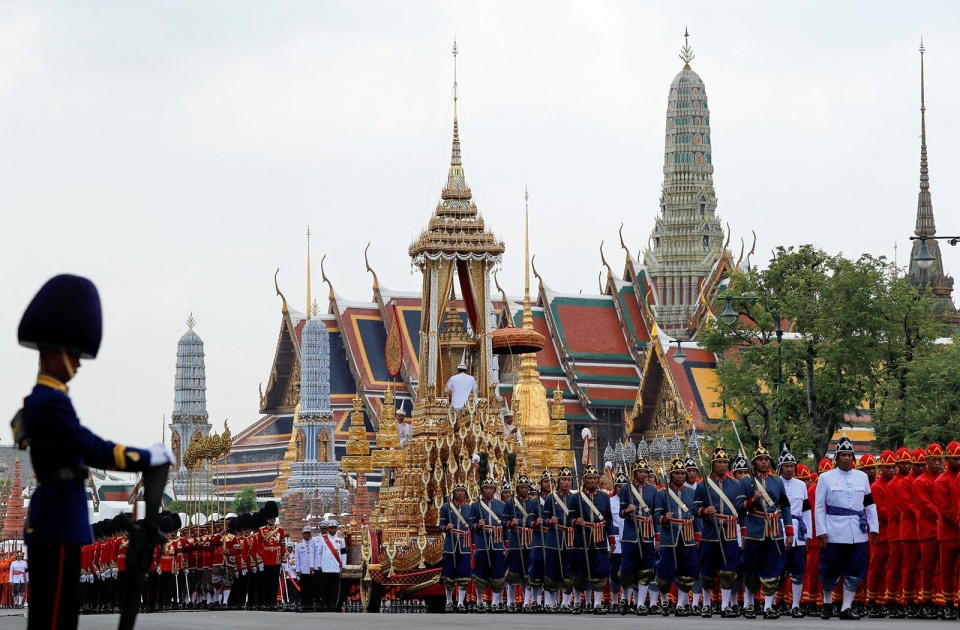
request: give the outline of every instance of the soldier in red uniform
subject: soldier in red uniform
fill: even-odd
[[[918,599],[917,587],[920,550],[917,525],[917,510],[914,491],[914,483],[923,472],[925,465],[925,452],[919,447],[911,452],[911,473],[899,481],[898,490],[898,499],[901,504],[901,515],[900,528],[903,551],[903,556],[900,567],[901,593],[902,604],[905,608],[905,616],[910,619],[918,618],[916,603]]]
[[[903,560],[904,548],[901,530],[901,523],[903,511],[903,506],[900,501],[900,484],[911,473],[911,452],[904,447],[900,447],[895,453],[896,469],[896,475],[888,484],[886,490],[887,501],[889,508],[888,512],[890,551],[886,580],[886,596],[888,604],[888,613],[890,617],[902,619],[905,615],[905,602],[903,596],[900,569]]]
[[[263,514],[266,519],[266,525],[260,528],[258,532],[261,560],[260,572],[262,581],[260,607],[264,609],[272,609],[277,610],[277,596],[283,559],[285,532],[276,522],[279,515],[278,506],[274,501],[268,501],[264,507]]]
[[[937,531],[939,515],[934,495],[934,485],[940,474],[943,452],[942,445],[931,443],[925,451],[925,470],[914,481],[913,488],[918,526],[918,540],[921,552],[918,600],[919,608],[920,617],[929,619],[936,618],[933,603],[939,555],[937,540]]]
[[[821,549],[816,530],[815,519],[811,519],[812,530],[806,541],[807,557],[807,571],[805,577],[803,589],[803,598],[808,602],[806,613],[810,616],[818,614],[817,610],[822,603],[822,590],[820,586],[820,574],[819,570]],[[818,475],[833,469],[833,464],[831,460],[823,457],[818,464]],[[808,500],[810,505],[814,505],[817,484],[815,479],[808,488]]]
[[[957,594],[960,589],[958,585],[957,566],[960,561],[960,520],[958,512],[960,508],[960,486],[958,482],[960,470],[960,442],[953,441],[948,444],[945,454],[946,469],[934,484],[935,501],[939,512],[937,539],[940,547],[940,589],[943,593],[945,609],[943,619],[954,620],[958,618],[957,605]]]
[[[887,497],[888,488],[896,473],[894,453],[888,449],[881,453],[879,461],[879,473],[871,486],[871,492],[876,507],[880,525],[879,534],[871,545],[870,561],[867,579],[868,616],[872,618],[881,618],[886,616],[886,604],[885,575],[891,550],[889,535],[890,521],[890,508]]]

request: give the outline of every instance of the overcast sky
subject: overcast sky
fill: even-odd
[[[466,175],[489,227],[507,242],[500,282],[510,294],[521,294],[523,186],[530,186],[531,244],[539,271],[554,291],[597,292],[600,241],[617,272],[622,269],[618,227],[634,255],[645,246],[659,205],[667,88],[683,64],[677,56],[689,25],[695,68],[705,82],[710,104],[718,213],[733,231],[732,250],[755,229],[761,264],[774,246],[813,243],[833,253],[898,255],[905,266],[916,211],[919,152],[919,39],[926,40],[927,123],[934,208],[941,234],[960,233],[960,222],[948,184],[960,167],[957,105],[960,101],[960,3],[945,2],[630,2],[6,2],[0,5],[0,332],[0,408],[10,417],[32,387],[36,353],[18,347],[15,332],[22,310],[42,283],[59,272],[83,274],[97,282],[105,306],[105,335],[99,359],[84,364],[70,391],[83,423],[106,437],[141,445],[161,439],[161,420],[172,412],[176,345],[191,311],[206,345],[208,411],[218,427],[228,417],[234,434],[258,418],[258,384],[268,380],[280,323],[280,303],[272,288],[275,269],[292,307],[305,310],[305,232],[313,229],[313,294],[327,306],[318,268],[322,254],[337,292],[353,302],[371,300],[371,279],[362,262],[366,243],[383,288],[411,291],[421,286],[405,252],[436,205],[449,160],[453,39],[457,40]],[[946,269],[960,276],[960,251],[945,246]]]

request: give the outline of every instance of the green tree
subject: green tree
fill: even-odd
[[[232,505],[234,512],[238,514],[255,511],[257,508],[256,491],[254,486],[249,485],[244,487],[236,493]]]
[[[808,245],[777,249],[767,268],[734,275],[727,291],[736,296],[756,296],[756,303],[735,299],[731,304],[741,315],[732,327],[715,320],[699,336],[704,347],[724,357],[718,370],[722,401],[736,414],[750,440],[789,442],[796,451],[810,450],[818,460],[824,455],[833,433],[865,404],[886,403],[886,392],[880,385],[894,379],[891,370],[932,339],[935,330],[917,292],[894,273],[885,259],[865,255],[853,261]],[[781,344],[776,341],[777,320],[789,330]]]

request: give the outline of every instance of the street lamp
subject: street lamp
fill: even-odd
[[[726,325],[731,326],[737,321],[739,315],[732,307],[731,302],[735,301],[750,304],[754,304],[758,302],[760,298],[753,296],[736,296],[724,295],[718,297],[726,301],[726,305],[719,317]]]
[[[936,240],[939,238],[947,241],[952,246],[956,246],[960,240],[960,236],[940,236],[942,237],[923,235],[909,237],[910,240],[920,240],[921,244],[918,253],[913,259],[921,269],[928,270],[937,259],[932,255],[926,241],[930,239]]]
[[[671,343],[677,343],[677,350],[673,356],[673,360],[678,364],[683,364],[687,358],[686,354],[683,350],[681,346],[681,341],[678,339],[671,341]]]

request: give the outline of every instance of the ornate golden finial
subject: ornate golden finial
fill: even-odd
[[[535,254],[530,260],[530,266],[535,277],[536,277],[542,286],[543,283],[542,277],[539,274],[535,266]]]
[[[196,322],[193,316],[192,311],[186,321],[189,330],[191,331],[193,330],[196,323]]]
[[[606,261],[603,249],[604,242],[602,239],[600,246],[600,252],[602,264],[606,267],[608,275],[608,279],[613,278],[613,273],[611,268],[607,261]],[[601,288],[601,293],[605,292]]]
[[[628,263],[630,259],[630,252],[629,248],[625,244],[622,232],[624,225],[622,222],[619,231],[619,236],[621,248],[625,251],[627,259]]]
[[[332,284],[326,275],[325,272],[324,262],[326,258],[326,253],[321,260],[321,273],[323,282],[327,284],[329,288],[329,293],[328,298],[332,303],[335,297],[334,290]]]
[[[752,229],[753,239],[751,249],[748,253],[746,259],[746,263],[747,269],[749,272],[750,268],[750,260],[751,256],[755,253],[756,239],[756,233]]]
[[[723,246],[723,250],[725,253],[730,243],[731,233],[732,235],[730,228],[729,222],[728,221],[726,225],[727,229],[727,237],[725,242]]]
[[[366,270],[373,275],[373,284],[372,288],[374,292],[378,292],[379,288],[378,278],[376,272],[372,268],[369,263],[368,256],[368,251],[371,244],[369,241],[364,251],[364,255]]]
[[[310,254],[310,228],[308,223],[307,232],[307,259],[306,280],[307,284],[306,291],[306,302],[307,306],[306,310],[307,320],[309,320],[311,316],[311,306],[312,302],[311,297],[311,277]]]
[[[286,299],[280,290],[278,284],[277,279],[279,272],[279,267],[275,273],[275,287],[277,295],[281,297],[282,301],[282,312],[285,316],[289,311]]]
[[[501,294],[503,302],[503,309],[507,316],[510,320],[510,315],[508,307],[508,299],[506,294],[503,288],[499,285],[498,278],[498,272],[494,271],[493,275],[494,279],[494,283],[496,288]]]
[[[680,57],[685,63],[684,70],[690,70],[690,63],[695,57],[689,43],[689,35],[688,30],[685,26],[685,31],[684,36],[685,40],[685,44],[681,51]]]

